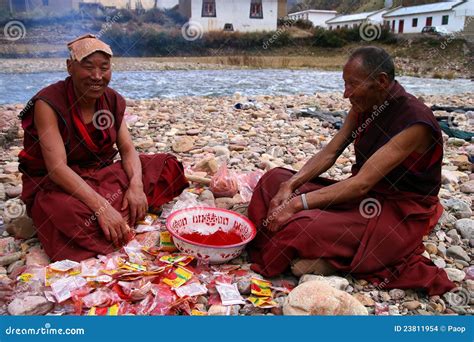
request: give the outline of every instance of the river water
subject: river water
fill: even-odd
[[[233,69],[231,70],[204,70],[128,71],[114,72],[110,86],[126,97],[133,99],[156,98],[170,98],[188,96],[230,96],[237,92],[245,96],[270,95],[312,94],[316,92],[343,92],[342,72],[334,72],[311,70],[294,70],[276,69],[246,70]],[[25,103],[38,91],[42,88],[66,77],[66,73],[60,72],[42,72],[40,73],[20,73],[14,74],[0,73],[0,104]],[[451,95],[472,92],[474,84],[468,79],[441,80],[437,79],[408,77],[398,77],[399,82],[410,92],[417,95],[423,94],[438,95],[436,94]]]

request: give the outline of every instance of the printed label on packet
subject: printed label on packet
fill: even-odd
[[[69,277],[61,279],[52,284],[51,287],[53,293],[58,303],[61,303],[71,297],[71,292],[87,284],[87,282],[84,278],[77,276],[72,276],[74,277]]]
[[[78,268],[80,267],[80,263],[74,261],[68,260],[62,260],[57,262],[56,262],[49,265],[49,268],[52,270],[59,272],[66,272],[73,269]]]
[[[263,280],[262,279],[252,278],[251,281],[251,292],[253,295],[265,297],[272,297],[271,284],[271,282]]]
[[[163,231],[165,232],[160,232],[160,247],[162,251],[165,251],[172,252],[178,249],[176,247],[174,244],[173,241],[171,234],[167,231]]]
[[[251,296],[247,298],[255,307],[264,308],[264,309],[268,308],[272,308],[277,306],[277,302],[273,301],[271,297],[259,297]]]
[[[163,283],[167,284],[173,288],[177,288],[184,284],[190,279],[192,278],[193,274],[194,273],[182,267],[178,267],[169,275],[167,277],[163,279]]]
[[[118,316],[119,306],[118,304],[115,304],[109,307],[92,307],[89,311],[87,315],[92,316]]]
[[[145,271],[147,270],[146,266],[134,263],[127,261],[122,261],[121,265],[120,266],[121,269],[124,269],[132,271]]]
[[[33,277],[33,274],[29,273],[24,273],[20,275],[17,278],[18,281],[25,282],[25,283],[30,281]]]
[[[177,264],[181,266],[185,266],[187,265],[194,260],[194,257],[193,257],[189,255],[164,255],[166,256],[162,256],[159,260],[166,263],[171,264]]]
[[[191,297],[196,296],[203,295],[207,293],[207,287],[199,283],[190,283],[192,284],[185,285],[175,289],[176,294],[180,297],[188,296]]]
[[[57,281],[64,278],[68,276],[75,276],[80,274],[81,273],[80,269],[71,269],[65,272],[55,270],[49,267],[52,265],[50,265],[45,268],[45,286],[50,286]]]
[[[238,284],[217,284],[216,288],[220,296],[222,305],[226,306],[227,305],[245,304],[245,303],[238,290],[237,285]]]

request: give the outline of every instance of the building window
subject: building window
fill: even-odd
[[[202,17],[216,17],[216,5],[215,0],[203,0],[202,15]]]
[[[432,26],[432,17],[427,17],[426,20],[426,25],[424,26]]]
[[[224,31],[234,31],[233,24],[231,23],[226,23],[224,26]]]
[[[413,18],[412,21],[412,27],[417,27],[418,23],[418,18]]]
[[[262,19],[263,17],[262,0],[251,0],[250,11],[250,18],[253,18]]]
[[[448,25],[449,17],[449,15],[446,15],[442,16],[442,25]]]

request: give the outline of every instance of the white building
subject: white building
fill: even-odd
[[[420,33],[425,26],[437,26],[445,28],[448,33],[463,31],[467,18],[474,16],[474,0],[469,1],[458,1],[444,2],[408,7],[401,7],[390,11],[383,15],[385,25],[389,26],[394,33]]]
[[[337,16],[331,19],[326,22],[330,30],[334,29],[345,28],[353,28],[358,26],[365,22],[370,22],[376,24],[382,24],[383,20],[382,16],[389,11],[386,9],[377,10],[377,11],[357,13],[355,14],[343,15]]]
[[[165,9],[172,8],[178,5],[179,0],[81,0],[81,2],[90,3],[99,3],[105,6],[110,7],[122,8],[135,9],[143,9],[148,10],[154,8],[156,4],[157,8]]]
[[[333,18],[337,15],[337,11],[325,10],[317,10],[311,9],[313,10],[308,10],[297,12],[292,13],[287,16],[289,19],[296,20],[302,19],[311,21],[314,27],[318,27],[327,28],[326,20],[327,21]]]
[[[191,21],[201,25],[204,32],[209,31],[239,31],[243,32],[258,31],[273,31],[277,29],[277,19],[286,15],[286,0],[179,0],[179,11]]]

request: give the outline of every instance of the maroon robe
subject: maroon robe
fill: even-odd
[[[280,184],[290,178],[295,172],[280,168],[272,170],[262,177],[254,192],[249,208],[249,217],[258,227],[259,231],[256,238],[249,247],[249,253],[253,262],[252,269],[266,276],[274,276],[286,270],[294,258],[315,259],[322,258],[339,271],[371,281],[382,288],[424,288],[431,295],[444,293],[455,286],[448,278],[444,270],[438,268],[428,259],[422,256],[424,249],[422,237],[434,227],[443,211],[437,196],[441,183],[442,145],[441,131],[431,111],[419,101],[407,92],[396,82],[393,86],[386,107],[376,115],[365,113],[359,115],[359,124],[372,117],[368,125],[355,139],[356,162],[352,170],[354,177],[367,159],[393,137],[410,126],[420,123],[431,128],[434,144],[422,157],[415,152],[379,182],[365,197],[325,208],[300,211],[284,224],[280,231],[273,233],[264,228],[263,221],[267,215],[270,201],[277,192]],[[301,194],[314,191],[336,182],[319,177],[298,188]],[[378,207],[360,209],[366,199]]]
[[[82,202],[73,196],[65,192],[49,178],[42,154],[37,132],[34,123],[34,103],[40,99],[49,104],[57,114],[59,130],[65,145],[68,166],[84,179],[95,191],[108,200],[113,207],[120,212],[122,201],[129,184],[128,177],[120,161],[112,162],[118,151],[114,147],[119,129],[122,123],[125,109],[125,99],[111,88],[107,88],[104,94],[97,102],[97,109],[114,116],[107,118],[113,123],[98,131],[93,125],[84,123],[77,107],[70,77],[43,89],[31,99],[24,111],[20,114],[24,131],[24,149],[19,153],[20,169],[22,173],[23,191],[21,198],[26,204],[28,213],[32,218],[37,230],[39,238],[46,252],[52,260],[70,259],[78,261],[101,254],[105,254],[115,250],[113,244],[106,240],[96,218],[100,213],[95,213]],[[188,186],[182,166],[173,155],[166,154],[140,155],[142,167],[144,191],[147,197],[149,205],[157,207],[171,200],[178,195]],[[125,218],[128,209],[121,212]]]

